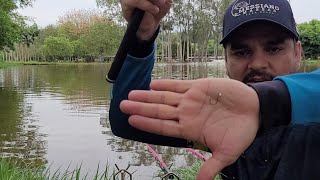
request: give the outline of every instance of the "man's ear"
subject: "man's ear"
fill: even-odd
[[[303,50],[301,41],[297,41],[296,44],[295,48],[296,48],[296,65],[297,71],[300,67],[300,66],[303,56]]]
[[[226,49],[224,49],[225,61],[225,67],[227,76],[230,77],[229,74],[228,65],[227,67],[228,58],[227,54]]]
[[[224,52],[225,62],[227,62],[227,52],[226,48],[224,48]]]

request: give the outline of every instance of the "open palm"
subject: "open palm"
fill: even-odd
[[[197,178],[203,180],[210,179],[220,172],[224,167],[233,163],[252,142],[256,135],[258,128],[259,101],[257,95],[253,89],[242,83],[237,81],[226,79],[216,79],[212,78],[189,81],[165,80],[152,81],[151,85],[152,91],[132,91],[129,95],[129,100],[122,102],[120,106],[122,111],[131,115],[129,121],[132,126],[145,131],[162,135],[182,138],[198,142],[208,147],[213,151],[213,155],[202,167]]]

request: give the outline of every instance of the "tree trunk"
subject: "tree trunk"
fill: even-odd
[[[179,49],[180,62],[183,62],[184,57],[183,56],[182,50],[183,50],[182,38],[182,34],[180,34],[179,38],[180,36],[179,47],[180,51]]]
[[[5,50],[4,54],[5,52],[5,61],[8,61],[8,54]]]
[[[10,49],[8,57],[10,62],[11,60],[12,62],[12,53]]]
[[[159,61],[158,60],[158,56],[157,45],[155,42],[155,62]]]
[[[186,60],[186,42],[184,38],[183,37],[182,44],[182,59],[184,63]]]
[[[191,61],[192,63],[194,59],[193,50],[192,43],[191,45],[190,41],[188,41],[190,46],[190,55],[189,59],[191,56]],[[189,54],[189,53],[188,52],[188,54]]]
[[[161,60],[163,63],[165,55],[164,52],[165,54],[164,50],[165,52],[164,48],[165,44],[164,40],[164,36],[161,37],[162,45],[161,49],[162,47],[161,52],[162,52],[161,55]]]
[[[168,60],[171,64],[172,60],[172,47],[171,36],[171,32],[169,32],[168,35]]]

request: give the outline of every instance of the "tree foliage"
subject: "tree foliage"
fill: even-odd
[[[55,37],[51,36],[51,37],[46,38],[44,45],[42,46],[42,50],[45,56],[50,57],[51,60],[58,59],[64,59],[65,57],[69,57],[73,55],[73,47],[71,43],[68,38],[62,37]]]
[[[105,14],[107,18],[111,19],[116,23],[120,25],[122,25],[126,22],[125,21],[122,15],[121,11],[121,7],[118,0],[96,0],[97,6],[104,9],[104,14]]]
[[[122,36],[122,29],[98,11],[88,10],[73,10],[68,12],[59,18],[57,25],[53,26],[53,25],[48,26],[40,31],[39,36],[36,41],[36,44],[40,45],[40,51],[45,58],[52,60],[73,57],[77,59],[86,58],[91,58],[86,61],[92,61],[92,58],[99,58],[101,59],[105,57],[114,56]]]
[[[38,24],[34,24],[29,26],[24,26],[21,32],[20,38],[20,42],[28,46],[28,47],[32,44],[34,43],[36,37],[38,37],[40,31],[37,25]]]
[[[0,55],[2,59],[9,60],[43,60],[64,59],[75,60],[84,59],[92,61],[97,58],[101,59],[107,57],[114,56],[126,27],[122,15],[119,1],[111,0],[96,0],[97,5],[104,10],[103,12],[96,10],[73,10],[66,13],[59,17],[57,24],[50,25],[40,30],[36,24],[31,25],[27,25],[26,19],[15,13],[15,9],[21,7],[30,6],[33,0],[0,0],[0,50],[19,48],[15,51],[3,51]],[[205,62],[208,56],[223,56],[223,49],[219,43],[222,33],[223,17],[226,9],[232,0],[174,0],[173,5],[169,13],[162,21],[160,34],[157,40],[157,56],[168,62],[176,61],[187,62],[197,59]],[[320,57],[320,24],[319,20],[314,20],[308,23],[303,23],[298,26],[301,34],[301,38],[306,57],[314,59]],[[60,50],[57,46],[61,46]]]
[[[4,0],[0,0],[0,25],[1,23],[0,30],[0,50],[1,50],[6,47],[11,48],[13,48],[14,44],[17,40],[19,37],[19,26],[16,22],[15,24],[13,12],[17,7],[16,4],[12,1]]]
[[[57,24],[59,28],[58,29],[60,36],[63,36],[71,40],[76,40],[80,38],[83,34],[87,33],[87,32],[91,26],[97,22],[107,21],[106,20],[106,19],[103,15],[103,14],[98,11],[94,10],[73,10],[68,12],[62,16],[59,17],[58,24]]]
[[[83,35],[80,40],[86,50],[89,54],[90,55],[99,57],[106,56],[113,56],[115,53],[117,48],[118,48],[122,34],[121,33],[119,29],[118,31],[116,26],[109,23],[103,22],[98,22],[91,26],[88,32],[84,34]]]
[[[200,56],[200,59],[208,54],[208,44],[209,40],[217,42],[214,46],[215,54],[222,53],[218,43],[221,37],[222,25],[222,21],[225,10],[231,1],[232,0],[174,0],[172,8],[163,20],[161,26],[162,31],[161,32],[165,34],[160,43],[163,43],[157,47],[162,47],[161,55],[166,54],[168,60],[169,59],[179,57],[183,60],[191,54]],[[118,22],[120,20],[115,15],[121,15],[118,1],[108,0],[96,0],[98,6],[104,8],[106,13],[112,15],[113,20]]]
[[[18,7],[22,7],[23,8],[24,7],[31,6],[33,1],[36,1],[34,0],[13,0],[14,3],[15,1],[15,5],[16,3]]]
[[[0,50],[4,50],[2,49],[7,48],[13,49],[14,45],[14,43],[18,41],[20,38],[22,29],[21,24],[24,24],[24,20],[20,15],[15,12],[16,9],[20,7],[30,6],[33,0],[0,0],[0,25],[1,23],[0,30]]]
[[[38,44],[42,45],[47,37],[53,36],[57,37],[59,33],[57,32],[59,31],[57,26],[53,25],[49,25],[44,28],[40,29],[39,32],[38,36],[35,41],[36,41],[36,44]]]
[[[299,24],[298,27],[300,33],[302,44],[306,58],[309,58],[316,59],[320,58],[320,20],[312,20],[312,21],[305,23]]]

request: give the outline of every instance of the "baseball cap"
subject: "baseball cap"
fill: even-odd
[[[290,4],[287,0],[234,0],[228,7],[224,16],[223,27],[223,35],[220,44],[223,44],[229,35],[235,30],[239,27],[246,23],[258,20],[262,20],[272,22],[277,24],[283,27],[293,34],[294,39],[299,39],[299,34],[297,29],[296,24]]]

